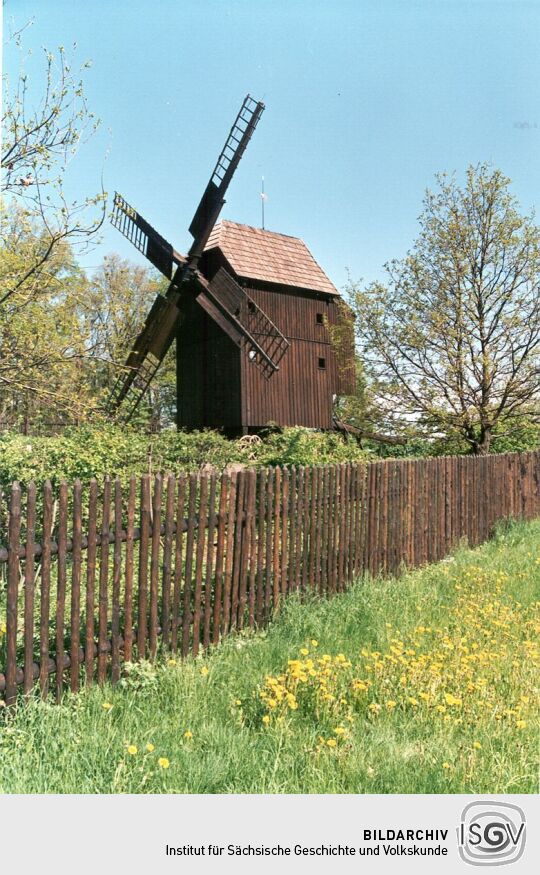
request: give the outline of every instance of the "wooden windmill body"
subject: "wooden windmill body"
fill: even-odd
[[[343,315],[339,294],[300,239],[226,221],[216,225],[226,189],[265,106],[246,96],[190,226],[194,241],[187,256],[180,256],[120,195],[116,195],[112,222],[171,281],[167,294],[157,297],[112,394],[108,410],[127,419],[133,414],[174,339],[177,351],[177,426],[185,429],[219,428],[231,435],[253,433],[271,422],[280,426],[299,425],[323,429],[333,428],[332,409],[335,396],[354,392],[354,344],[338,357],[330,341],[330,326],[337,324]]]

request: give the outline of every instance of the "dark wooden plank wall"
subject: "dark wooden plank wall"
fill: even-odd
[[[240,350],[231,340],[207,315],[195,302],[187,302],[184,308],[184,320],[178,332],[176,343],[177,375],[177,426],[191,429],[200,429],[205,427],[226,428],[232,429],[241,427],[241,399]]]
[[[270,289],[251,284],[246,287],[247,292],[289,340],[290,347],[280,363],[280,369],[268,379],[243,356],[242,361],[242,380],[245,409],[244,422],[247,427],[260,427],[271,421],[283,426],[292,425],[328,429],[332,427],[333,396],[354,391],[354,383],[338,363],[335,351],[330,341],[328,325],[334,325],[341,318],[337,301],[330,296],[282,287]],[[324,359],[325,369],[319,368],[319,359]],[[318,313],[323,322],[317,322]]]
[[[118,479],[70,488],[63,482],[55,494],[47,481],[39,493],[31,483],[26,490],[13,483],[0,537],[0,571],[6,583],[0,594],[0,692],[9,704],[16,700],[19,688],[28,695],[37,680],[43,697],[52,689],[59,700],[66,688],[76,691],[82,681],[119,680],[125,660],[156,657],[162,651],[188,656],[234,630],[264,625],[290,592],[328,594],[340,592],[363,573],[388,574],[441,559],[463,538],[473,546],[489,538],[497,521],[508,517],[529,519],[540,515],[540,452],[494,456],[446,458],[241,471],[237,473],[144,477],[123,486]]]

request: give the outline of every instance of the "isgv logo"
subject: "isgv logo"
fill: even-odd
[[[526,837],[526,824],[525,815],[521,808],[510,803],[482,801],[468,804],[463,811],[458,829],[458,847],[461,858],[470,865],[485,866],[505,865],[516,861],[523,855]]]

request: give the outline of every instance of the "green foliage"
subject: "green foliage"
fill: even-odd
[[[496,453],[517,452],[523,452],[538,449],[540,446],[540,423],[522,418],[513,423],[510,423],[508,429],[503,422],[499,430],[500,434],[496,431],[492,444],[491,450]]]
[[[344,437],[334,432],[318,432],[299,427],[285,429],[281,432],[270,433],[260,445],[255,445],[256,461],[262,465],[281,465],[285,464],[302,465],[329,464],[366,459],[369,454],[359,446],[358,442],[354,438]]]
[[[118,475],[125,481],[130,475],[155,472],[196,470],[208,464],[220,470],[233,461],[249,465],[320,464],[364,459],[369,456],[353,439],[345,440],[337,434],[316,432],[301,428],[292,428],[267,435],[265,439],[230,441],[217,431],[180,432],[170,429],[156,435],[149,435],[133,427],[106,424],[97,426],[70,427],[58,436],[34,437],[5,433],[0,433],[0,484],[6,488],[14,479],[26,485],[31,479],[39,485],[47,478],[57,485],[62,479],[71,482],[78,477],[84,484],[94,477],[101,480],[106,474]]]

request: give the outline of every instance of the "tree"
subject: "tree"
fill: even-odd
[[[6,74],[3,79],[2,152],[2,175],[3,210],[9,210],[15,202],[28,218],[39,220],[43,244],[36,256],[18,276],[13,276],[11,286],[3,291],[0,306],[39,274],[56,247],[68,241],[75,250],[87,247],[104,220],[106,195],[103,189],[94,195],[75,200],[68,198],[66,181],[70,164],[80,147],[97,129],[99,122],[88,108],[84,92],[82,72],[91,65],[87,61],[76,72],[62,45],[55,53],[44,48],[44,63],[38,97],[30,98],[30,79],[25,70],[26,59],[21,46],[22,29],[11,41],[20,52],[19,73],[13,84]]]
[[[20,275],[28,264],[35,262],[42,248],[47,246],[46,234],[18,208],[14,208],[5,218],[0,233],[0,297],[6,296],[0,310],[0,427],[4,429],[19,429],[26,433],[37,428],[55,428],[69,421],[79,421],[86,414],[90,401],[84,367],[89,342],[83,333],[77,310],[79,300],[83,300],[86,278],[77,265],[70,246],[65,241],[55,247],[34,279],[23,284],[15,296],[4,293],[11,288],[12,277]]]
[[[87,294],[81,307],[83,334],[88,337],[88,358],[86,366],[91,372],[90,379],[94,396],[104,402],[109,395],[117,378],[121,374],[130,350],[143,325],[156,294],[164,290],[165,280],[153,270],[135,265],[113,254],[105,258],[90,280]],[[155,431],[174,421],[176,400],[174,347],[167,356],[153,380],[137,414],[137,421]]]
[[[488,453],[494,436],[511,433],[517,423],[540,421],[540,294],[540,229],[535,225],[533,215],[521,215],[509,188],[511,180],[485,163],[468,169],[464,188],[445,174],[437,175],[438,189],[426,193],[418,238],[406,258],[386,264],[388,283],[373,283],[363,290],[352,284],[348,290],[357,315],[356,328],[371,387],[387,425],[397,433],[434,437],[462,438],[474,454]]]
[[[43,73],[36,90],[24,69],[27,59],[22,50],[24,27],[8,42],[7,55],[16,49],[20,55],[19,69],[13,83],[6,74],[3,79],[2,148],[2,200],[0,204],[0,408],[4,427],[10,427],[22,418],[28,424],[28,415],[20,412],[31,408],[34,414],[46,400],[49,416],[56,407],[59,421],[79,417],[86,396],[72,369],[76,362],[77,374],[82,374],[81,364],[87,351],[77,319],[77,297],[81,282],[81,274],[76,265],[76,255],[91,243],[105,216],[105,192],[73,201],[68,195],[67,168],[81,145],[99,124],[87,107],[80,71],[75,71],[62,46],[55,52],[45,51]]]

